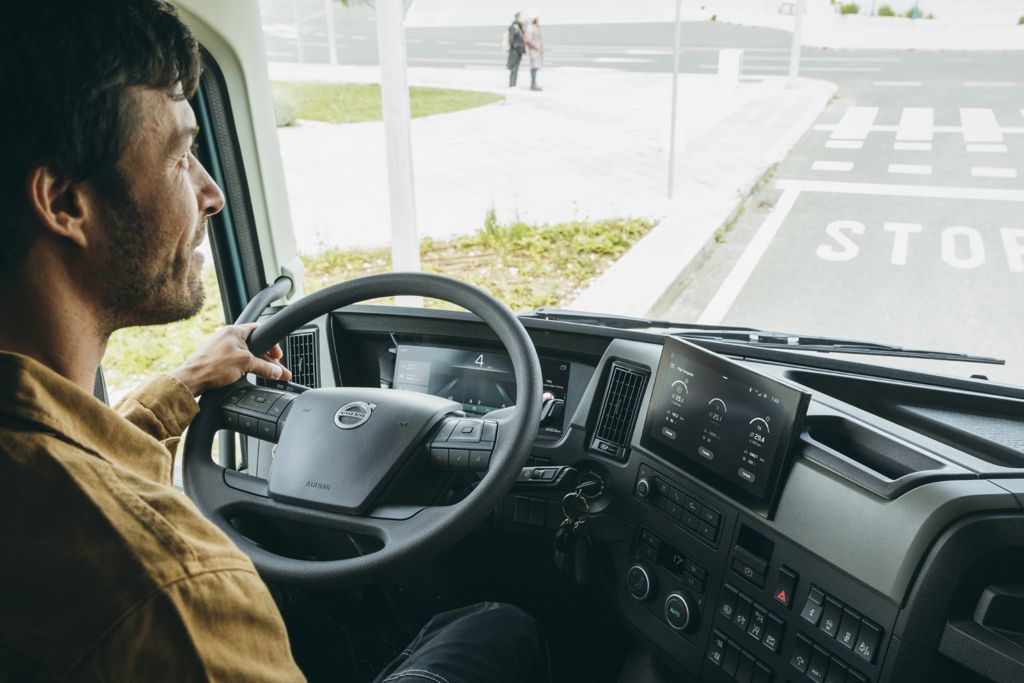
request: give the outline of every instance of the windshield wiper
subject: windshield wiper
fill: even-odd
[[[996,358],[961,353],[908,348],[890,344],[826,336],[806,335],[760,330],[754,328],[690,324],[609,314],[589,313],[551,309],[538,309],[528,317],[602,326],[619,329],[638,329],[653,328],[674,330],[671,335],[685,339],[713,341],[742,346],[752,346],[799,351],[889,356],[1005,365],[1005,360]]]

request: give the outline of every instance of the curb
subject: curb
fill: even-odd
[[[564,308],[580,311],[594,311],[634,317],[655,317],[672,303],[682,291],[686,277],[702,264],[716,244],[716,236],[741,214],[746,203],[816,120],[836,91],[836,85],[829,83],[813,96],[811,103],[758,162],[759,170],[740,177],[727,195],[695,205],[682,206],[667,215],[647,234]]]

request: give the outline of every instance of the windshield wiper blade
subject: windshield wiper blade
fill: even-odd
[[[533,318],[594,325],[617,329],[631,330],[640,329],[671,329],[674,335],[684,339],[714,341],[730,344],[801,351],[902,357],[1005,365],[1004,359],[962,353],[909,348],[896,345],[852,339],[814,335],[803,335],[762,330],[746,327],[705,325],[635,317],[611,314],[540,308],[526,316]]]

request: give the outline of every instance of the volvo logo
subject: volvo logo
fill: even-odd
[[[354,429],[364,424],[371,416],[373,409],[377,408],[376,404],[369,403],[362,401],[355,401],[342,406],[336,413],[334,417],[334,422],[340,429]]]

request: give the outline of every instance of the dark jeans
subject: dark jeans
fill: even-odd
[[[535,620],[519,608],[507,604],[490,602],[477,604],[441,613],[433,617],[408,646],[376,679],[375,683],[549,683],[549,670],[547,649]]]
[[[507,65],[510,71],[509,87],[513,87],[516,86],[518,71],[523,54],[524,53],[514,50],[510,50]]]

